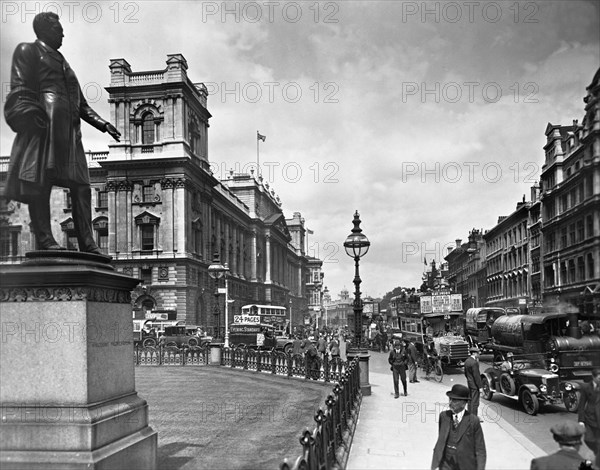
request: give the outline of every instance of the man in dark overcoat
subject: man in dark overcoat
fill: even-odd
[[[554,439],[560,446],[560,450],[550,455],[532,459],[530,469],[533,470],[579,470],[584,460],[578,451],[582,443],[581,438],[584,432],[584,427],[577,423],[570,421],[565,421],[559,423],[551,428]]]
[[[64,36],[58,15],[52,12],[44,12],[35,16],[33,23],[34,31],[38,39],[32,43],[20,43],[13,54],[11,73],[11,83],[4,110],[7,123],[17,134],[12,149],[4,197],[28,204],[32,227],[37,239],[37,248],[43,250],[63,250],[53,237],[50,220],[50,193],[53,185],[70,188],[73,220],[80,250],[97,254],[101,252],[94,240],[91,224],[91,193],[89,175],[81,137],[80,120],[82,119],[102,132],[107,132],[118,142],[120,134],[114,126],[97,115],[88,104],[82,92],[75,73],[59,51]]]
[[[418,383],[419,381],[417,378],[417,373],[418,353],[413,339],[409,339],[409,343],[407,347],[408,354],[409,360],[409,381],[412,383]]]
[[[463,385],[456,384],[446,394],[449,398],[449,410],[441,412],[439,416],[439,434],[434,449],[431,469],[448,470],[484,470],[487,456],[483,432],[479,419],[466,410],[466,405],[469,400],[469,389]]]
[[[592,381],[583,385],[581,389],[580,399],[578,411],[578,421],[585,426],[584,440],[586,444],[595,454],[595,463],[596,467],[600,468],[600,368],[596,368],[592,370]]]
[[[399,398],[399,379],[402,383],[403,387],[403,395],[407,397],[407,391],[406,372],[408,361],[408,355],[400,340],[395,340],[393,349],[390,352],[388,358],[388,363],[390,364],[393,375],[394,394],[394,398]]]
[[[477,416],[480,399],[480,391],[483,387],[479,366],[479,349],[476,347],[470,347],[470,356],[465,360],[464,367],[464,373],[466,378],[470,396],[469,411],[473,416]]]

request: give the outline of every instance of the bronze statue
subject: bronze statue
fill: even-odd
[[[10,91],[5,104],[5,118],[11,129],[17,133],[12,149],[4,197],[28,204],[32,228],[37,238],[38,250],[63,250],[52,235],[50,219],[50,195],[52,186],[62,186],[70,189],[74,225],[80,251],[102,254],[93,237],[91,222],[91,192],[89,174],[81,137],[80,118],[103,132],[107,132],[118,142],[121,134],[114,126],[100,117],[87,103],[74,72],[59,51],[64,36],[58,15],[52,12],[37,14],[32,23],[37,39],[34,43],[20,43],[13,54]]]

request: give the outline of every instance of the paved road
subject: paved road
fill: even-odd
[[[496,393],[490,403],[482,398],[480,408],[480,413],[486,421],[496,421],[499,416],[503,418],[525,436],[545,451],[551,453],[555,452],[558,448],[556,443],[553,439],[550,429],[553,425],[565,419],[575,421],[577,420],[577,415],[569,412],[561,405],[555,405],[543,406],[537,416],[530,416],[523,411],[519,402],[515,399],[497,394]],[[389,366],[387,362],[387,353],[371,352],[370,369],[376,372],[389,373]],[[455,383],[467,384],[461,367],[447,370],[442,382],[450,388]],[[418,396],[418,390],[419,384],[409,384],[409,396]],[[584,458],[594,458],[591,452],[584,444],[580,452]],[[485,362],[486,356],[484,356],[480,367],[481,371],[492,364]],[[390,375],[390,390],[392,382]]]

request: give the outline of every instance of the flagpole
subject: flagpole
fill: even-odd
[[[260,176],[260,169],[259,150],[259,132],[257,129],[257,136],[256,140],[257,146],[257,175]]]

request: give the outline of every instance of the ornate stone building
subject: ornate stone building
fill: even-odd
[[[542,221],[541,266],[541,281],[545,303],[558,301],[584,305],[586,313],[600,315],[600,68],[587,89],[587,95],[584,99],[586,111],[581,125],[576,119],[572,125],[564,126],[549,124],[546,129],[545,161],[541,172],[541,215]]]
[[[463,295],[463,306],[465,310],[471,307],[476,307],[483,306],[487,300],[486,266],[485,261],[486,247],[482,231],[474,228],[469,234],[467,243],[462,243],[461,239],[456,239],[456,246],[450,249],[445,259],[448,265],[447,281],[455,293],[459,293]]]
[[[210,171],[207,142],[210,114],[207,108],[207,88],[202,84],[194,84],[187,76],[187,62],[181,54],[170,54],[165,69],[134,73],[126,59],[115,59],[110,62],[111,79],[108,88],[111,120],[122,133],[122,141],[109,144],[108,151],[88,153],[93,195],[92,221],[98,244],[104,252],[112,257],[116,270],[141,279],[142,283],[133,293],[133,310],[136,317],[158,312],[185,322],[210,327],[219,324],[215,312],[223,311],[224,299],[215,297],[215,283],[207,274],[215,252],[219,254],[221,263],[227,263],[230,311],[239,311],[242,305],[256,303],[279,305],[292,309],[294,324],[300,324],[308,310],[307,275],[315,262],[306,257],[304,220],[297,211],[290,220],[283,215],[281,200],[260,176],[231,173],[221,182]],[[18,262],[21,255],[36,247],[30,231],[26,205],[5,201],[0,206],[0,255],[3,263]],[[52,195],[52,219],[58,242],[75,249],[76,244],[67,189],[55,188]],[[0,172],[0,185],[5,177],[6,161],[4,157]]]

